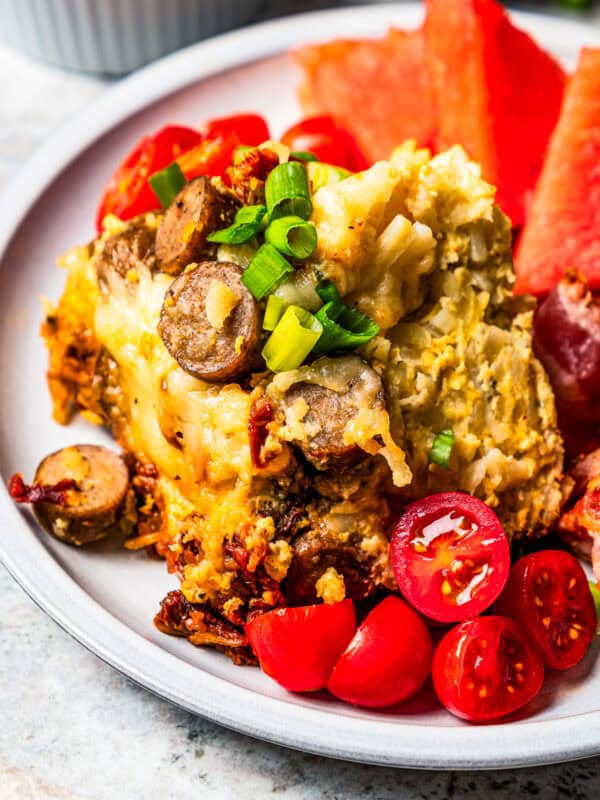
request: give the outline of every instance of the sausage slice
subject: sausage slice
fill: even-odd
[[[34,511],[42,526],[51,534],[72,544],[82,545],[104,538],[113,531],[122,518],[129,489],[129,472],[121,456],[105,447],[94,445],[75,445],[52,453],[42,460],[35,473],[35,484],[54,485],[69,479],[75,482],[75,487],[67,492],[65,504],[40,502],[35,504]]]
[[[155,249],[156,231],[145,224],[142,216],[130,222],[124,230],[112,236],[105,241],[102,251],[98,254],[96,263],[98,278],[101,286],[107,286],[110,280],[109,275],[112,273],[124,280],[128,278],[135,280],[135,273],[142,268],[146,268],[152,271],[156,268],[156,258]]]
[[[335,465],[349,465],[362,459],[366,454],[356,445],[345,441],[344,435],[349,425],[359,414],[384,404],[383,388],[379,376],[368,364],[354,354],[333,359],[323,357],[311,365],[297,369],[294,373],[296,380],[281,394],[277,386],[276,378],[267,393],[274,397],[286,423],[295,421],[291,428],[294,432],[291,442],[300,448],[307,459],[319,469],[328,469]]]
[[[217,191],[208,177],[202,176],[190,182],[180,191],[166,211],[158,229],[156,240],[156,252],[162,271],[172,275],[177,275],[189,264],[200,260],[207,255],[207,236],[216,229],[226,227],[231,223],[238,205],[234,197]]]
[[[161,312],[158,330],[168,351],[184,370],[195,377],[208,381],[226,382],[249,372],[256,354],[259,341],[260,327],[258,306],[252,295],[240,280],[242,270],[230,262],[203,262],[193,269],[185,272],[174,280],[166,293]]]

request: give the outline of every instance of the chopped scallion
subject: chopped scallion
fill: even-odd
[[[333,302],[340,304],[342,303],[342,299],[337,289],[331,280],[327,279],[322,279],[317,285],[315,291],[324,303]]]
[[[241,207],[237,212],[233,224],[230,226],[212,233],[207,236],[208,242],[236,245],[243,244],[253,238],[259,231],[266,213],[266,207],[262,205]]]
[[[349,177],[352,173],[343,168],[320,162],[309,162],[306,167],[311,194],[313,194],[319,189],[325,186],[339,182]]]
[[[154,193],[164,209],[168,208],[171,204],[175,197],[187,182],[179,164],[175,161],[164,169],[154,173],[147,179]]]
[[[438,465],[446,469],[450,469],[449,463],[454,443],[454,435],[452,429],[445,429],[436,435],[430,452],[429,459],[431,463]]]
[[[263,322],[263,329],[269,331],[273,331],[280,319],[285,309],[285,301],[281,298],[274,294],[268,295]]]
[[[270,220],[288,216],[297,216],[304,220],[308,219],[312,211],[306,168],[304,164],[296,161],[279,164],[269,173],[265,185],[266,203]]]
[[[309,162],[319,162],[319,158],[313,153],[309,151],[291,151],[289,157],[298,161]]]
[[[276,287],[285,275],[293,272],[293,266],[271,245],[267,243],[261,246],[240,278],[257,300],[261,300]]]
[[[287,308],[264,346],[262,354],[269,369],[273,372],[281,372],[295,369],[300,366],[314,347],[322,333],[323,329],[321,324],[313,314],[298,306],[292,305]]]
[[[265,240],[286,255],[299,260],[307,258],[314,252],[317,242],[317,233],[314,225],[296,216],[278,218],[272,222],[265,231]]]
[[[328,301],[316,313],[317,318],[323,326],[323,334],[315,348],[315,352],[326,353],[338,350],[345,350],[354,349],[368,342],[379,332],[379,328],[374,321],[354,308],[349,307],[340,302]]]

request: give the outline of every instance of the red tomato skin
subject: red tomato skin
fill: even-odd
[[[544,667],[537,651],[528,641],[525,630],[513,620],[498,616],[486,616],[464,622],[450,630],[440,642],[434,654],[432,672],[434,688],[441,703],[454,715],[471,722],[488,722],[506,716],[527,704],[539,693],[544,681]],[[524,666],[524,683],[511,694],[506,687],[517,673],[508,673],[504,665],[499,666],[497,662],[501,637],[519,648],[519,656]],[[469,656],[469,648],[482,640],[487,642],[485,649],[476,656],[472,671],[466,668],[466,662]],[[469,683],[475,673],[493,687],[484,700],[478,694],[481,684],[470,687]]]
[[[262,614],[245,625],[245,633],[263,671],[285,688],[294,692],[306,692],[324,688],[328,677],[340,654],[346,647],[356,631],[356,618],[352,600],[347,599],[337,603],[278,609]]]
[[[185,151],[194,147],[202,141],[202,136],[198,131],[182,126],[166,126],[152,136],[143,137],[117,168],[109,180],[99,205],[96,217],[96,227],[98,232],[102,232],[102,222],[105,216],[110,213],[125,221],[143,213],[159,209],[160,204],[148,183],[148,177],[157,171],[166,167]]]
[[[327,689],[336,697],[350,704],[370,708],[378,708],[393,705],[406,700],[421,688],[430,672],[432,659],[432,644],[429,632],[421,617],[401,598],[391,595],[377,605],[368,615],[358,629],[354,637],[335,665],[327,683]]]
[[[391,559],[394,572],[400,591],[417,610],[431,620],[443,623],[459,622],[476,616],[491,606],[503,589],[510,571],[510,549],[506,535],[495,513],[482,501],[470,495],[459,492],[446,492],[428,496],[409,505],[395,527],[391,542]],[[455,604],[444,598],[441,588],[443,581],[440,571],[432,571],[429,567],[430,560],[425,555],[419,555],[413,548],[413,534],[431,522],[451,512],[456,512],[477,523],[485,542],[478,551],[485,563],[486,579],[478,587],[475,595],[465,602]],[[467,550],[463,558],[470,555]]]
[[[318,116],[305,119],[288,129],[281,138],[282,143],[289,147],[293,151],[308,151],[314,153],[322,162],[345,168],[352,172],[356,172],[366,169],[370,164],[363,154],[353,136],[345,129],[339,126],[331,116]]]
[[[506,586],[495,607],[496,612],[518,621],[537,648],[546,667],[563,671],[575,665],[583,659],[596,634],[597,620],[594,602],[585,573],[577,559],[569,553],[556,550],[544,550],[522,557],[513,567]],[[582,628],[575,639],[569,639],[567,630],[564,641],[570,647],[562,649],[554,645],[550,639],[550,632],[554,628],[545,629],[541,617],[555,617],[561,607],[572,612],[576,603],[578,613],[576,620]],[[552,592],[549,607],[539,607],[535,602],[536,582],[545,570],[551,580],[541,589],[543,597]],[[567,580],[567,575],[569,580],[575,580],[572,591],[574,596],[570,599],[564,591],[563,580]]]
[[[183,153],[176,159],[188,181],[205,174],[209,177],[224,176],[227,168],[231,165],[234,151],[240,142],[235,135],[231,134],[225,138],[207,139],[193,148]]]
[[[268,124],[262,116],[252,113],[244,113],[210,120],[201,128],[202,134],[204,140],[211,140],[233,136],[238,140],[238,145],[257,146],[270,139]]]

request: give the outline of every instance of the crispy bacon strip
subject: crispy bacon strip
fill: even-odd
[[[154,619],[154,623],[161,632],[171,635],[187,637],[191,643],[199,646],[204,645],[220,646],[227,649],[232,648],[245,648],[248,644],[245,635],[231,624],[220,618],[208,608],[202,605],[189,603],[178,589],[168,593],[161,603],[161,607]]]
[[[14,474],[10,479],[8,483],[8,490],[11,497],[16,503],[50,503],[55,505],[68,506],[68,499],[67,492],[76,488],[76,482],[71,479],[64,479],[53,485],[33,484],[30,485],[25,483],[21,474]]]
[[[254,466],[259,469],[263,468],[268,464],[269,458],[265,459],[262,455],[262,449],[266,441],[268,434],[268,425],[273,419],[274,412],[273,407],[269,400],[265,397],[260,397],[251,409],[248,424],[248,428],[252,461]]]

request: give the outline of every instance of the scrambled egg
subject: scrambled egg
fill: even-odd
[[[513,280],[510,222],[494,204],[495,189],[481,179],[479,167],[468,160],[463,150],[458,146],[433,158],[409,142],[395,151],[390,162],[379,162],[367,171],[316,192],[313,219],[317,227],[319,247],[316,257],[320,270],[334,281],[349,303],[377,319],[383,334],[365,348],[364,356],[383,374],[393,437],[404,452],[413,477],[401,494],[412,499],[442,490],[461,489],[482,498],[497,511],[510,536],[528,535],[546,529],[557,516],[562,499],[563,447],[557,427],[554,400],[546,374],[531,350],[532,307],[522,300],[519,306],[511,296]],[[451,428],[455,437],[449,470],[429,463],[429,453],[437,432]]]

